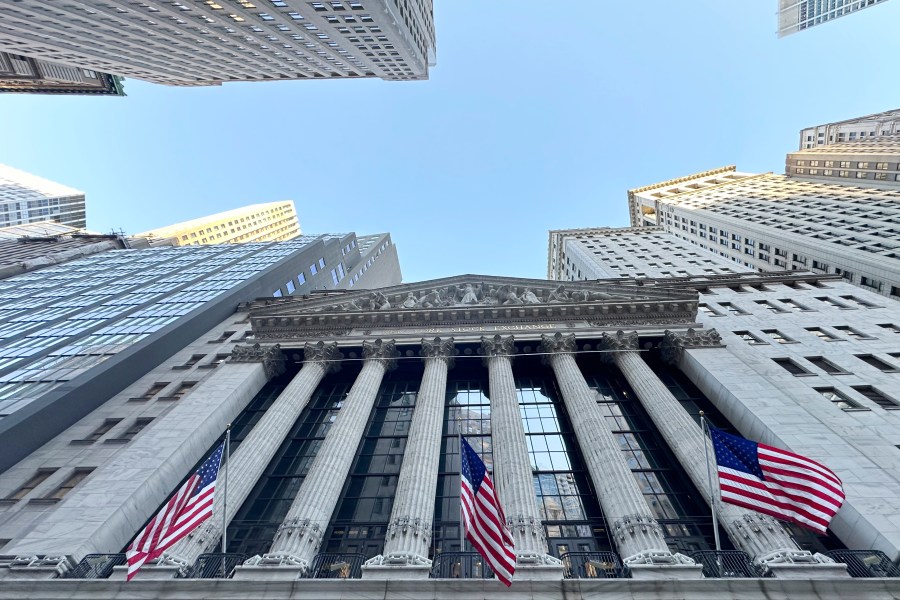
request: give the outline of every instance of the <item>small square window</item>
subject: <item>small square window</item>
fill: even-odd
[[[789,358],[772,358],[773,361],[784,369],[795,376],[799,376],[812,375],[812,374],[793,360]]]
[[[814,390],[843,410],[863,409],[860,405],[839,391],[832,387],[827,387],[825,388],[814,388]]]

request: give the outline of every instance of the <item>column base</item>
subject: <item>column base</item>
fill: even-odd
[[[142,567],[135,575],[133,579],[148,580],[166,580],[176,578],[182,568],[170,565],[157,565],[155,562]],[[127,577],[127,573],[128,569],[127,565],[113,567],[113,572],[109,579],[110,580],[126,581]]]
[[[7,569],[2,579],[30,580],[41,579],[51,579],[58,578],[60,574],[56,566],[32,566],[18,567],[14,566]]]
[[[424,557],[410,553],[401,552],[384,555],[379,555],[366,561],[362,568],[362,578],[379,580],[396,579],[425,579],[429,578],[433,562]]]
[[[559,580],[563,579],[564,573],[564,568],[560,560],[549,555],[517,555],[516,570],[512,580]]]
[[[825,579],[833,579],[846,578],[850,577],[846,564],[840,563],[819,563],[809,564],[787,563],[767,563],[766,566],[775,578],[786,579],[804,579],[808,580]]]
[[[649,580],[676,579],[698,579],[702,578],[702,565],[678,564],[663,565],[653,564],[633,564],[629,566],[632,579]]]
[[[236,566],[234,572],[233,579],[238,580],[275,581],[296,580],[302,577],[305,569],[298,566],[277,566],[249,565],[245,564]]]

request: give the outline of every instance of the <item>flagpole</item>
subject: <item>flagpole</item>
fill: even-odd
[[[222,496],[222,515],[223,520],[222,529],[222,577],[226,579],[226,562],[227,534],[227,484],[230,453],[230,440],[231,424],[229,423],[226,428],[225,437],[225,443],[223,457],[223,461],[226,467],[223,479]]]
[[[463,458],[462,451],[463,453],[462,444],[462,435],[460,423],[460,419],[461,405],[458,413],[457,411],[456,419],[456,423],[458,438],[458,446],[460,454],[460,489],[462,489],[462,462]],[[460,528],[460,552],[465,552],[465,536],[463,518],[463,510],[462,499],[460,496],[459,530]],[[462,557],[460,557],[460,561],[462,561]]]
[[[707,467],[710,503],[712,514],[712,518],[714,533],[715,546],[717,552],[721,550],[717,515],[716,504],[716,495],[713,483],[713,478],[709,458],[709,444],[707,432],[708,428],[703,410],[699,411],[704,445],[705,458]]]

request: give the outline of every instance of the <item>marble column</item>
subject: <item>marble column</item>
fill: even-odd
[[[315,344],[309,343],[305,345],[303,366],[245,438],[223,468],[220,477],[227,476],[227,500],[224,517],[226,522],[230,522],[250,493],[261,475],[290,431],[325,375],[339,369],[341,356],[336,343],[325,344],[321,341]],[[187,567],[193,564],[202,553],[218,551],[222,533],[223,507],[221,496],[217,494],[212,516],[174,546],[164,553],[160,563]]]
[[[706,456],[707,447],[710,457],[714,456],[711,444],[703,435],[700,427],[642,358],[638,350],[638,336],[636,332],[625,334],[620,330],[616,335],[604,334],[601,345],[610,351],[610,356],[624,376],[693,483],[709,505],[715,502],[719,521],[736,547],[745,552],[758,563],[768,566],[780,564],[800,565],[802,569],[820,564],[824,567],[834,566],[833,560],[829,566],[807,551],[801,549],[781,524],[768,516],[720,501],[717,491],[710,495]],[[712,329],[707,335],[718,336]],[[823,571],[818,576],[828,576]]]
[[[294,579],[308,567],[320,547],[324,533],[335,509],[377,396],[384,374],[396,365],[395,341],[379,341],[363,343],[364,364],[316,455],[299,491],[275,537],[269,553],[249,559],[245,565],[237,571],[235,578]]]
[[[442,429],[448,369],[453,365],[455,347],[452,339],[421,340],[421,354],[425,359],[425,369],[418,393],[405,449],[383,553],[366,562],[363,578],[428,578],[431,566],[428,556],[431,538],[441,449]]]
[[[590,389],[573,356],[577,346],[575,335],[542,335],[541,351],[547,353],[543,360],[552,367],[567,409],[570,415],[573,429],[618,550],[625,563],[632,567],[633,576],[639,578],[675,577],[700,578],[701,570],[689,557],[679,554],[672,554],[667,545],[662,528],[656,520],[622,454],[621,449],[608,426],[606,418],[596,400],[596,392]]]
[[[514,338],[496,335],[491,338],[482,337],[482,349],[489,372],[489,386],[493,464],[493,479],[501,505],[505,512],[507,524],[513,538],[517,560],[515,577],[519,579],[562,578],[562,565],[559,560],[549,555],[544,528],[541,521],[534,488],[532,468],[515,385],[512,367],[512,359],[515,352]]]

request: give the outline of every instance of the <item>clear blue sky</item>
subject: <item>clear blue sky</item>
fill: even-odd
[[[536,1],[436,0],[437,64],[426,82],[387,82],[371,80],[234,83],[212,88],[176,88],[126,80],[127,98],[1,96],[0,162],[85,190],[90,229],[121,229],[131,233],[255,202],[294,199],[304,233],[336,231],[392,232],[406,282],[470,272],[544,278],[549,228],[628,225],[626,189],[728,164],[750,171],[783,171],[785,153],[796,148],[801,127],[900,107],[900,0],[888,2],[780,40],[776,38],[775,0]]]

